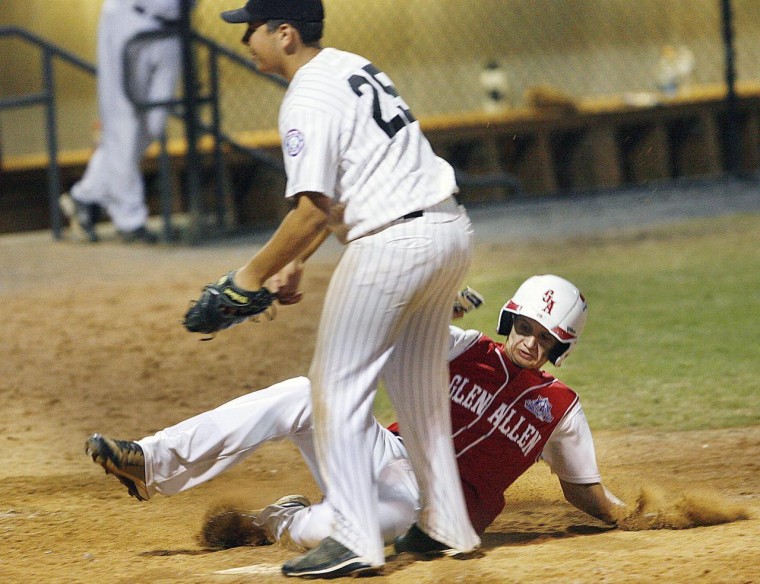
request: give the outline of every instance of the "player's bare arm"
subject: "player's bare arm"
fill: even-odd
[[[627,506],[606,488],[602,483],[578,484],[559,480],[565,497],[568,502],[580,510],[609,524],[613,524],[626,515],[628,510]]]
[[[273,277],[270,281],[276,284],[276,293],[279,303],[285,305],[298,303],[301,299],[303,294],[299,291],[300,282],[303,271],[304,264],[308,259],[321,245],[331,232],[329,229],[324,229],[321,234],[314,238],[308,248],[302,253],[300,257],[295,259]]]
[[[287,214],[276,231],[267,243],[242,267],[235,274],[235,284],[243,288],[253,290],[260,288],[265,281],[279,272],[289,264],[302,256],[306,252],[312,249],[313,244],[321,244],[324,240],[329,214],[329,198],[319,193],[301,193],[294,208]]]

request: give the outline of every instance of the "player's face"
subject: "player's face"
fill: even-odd
[[[558,341],[548,330],[536,321],[521,315],[516,315],[514,319],[512,329],[504,344],[505,350],[510,359],[518,366],[528,369],[540,369],[548,360],[548,354]]]
[[[242,39],[243,44],[247,45],[251,53],[252,59],[254,63],[261,72],[280,74],[278,63],[277,37],[274,31],[269,31],[265,21],[254,21],[253,23],[249,23],[248,28]]]

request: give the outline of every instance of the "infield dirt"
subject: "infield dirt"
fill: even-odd
[[[216,583],[285,581],[278,569],[294,553],[278,546],[250,547],[214,552],[202,549],[194,540],[206,509],[227,498],[258,508],[285,494],[300,493],[317,500],[320,494],[290,443],[270,443],[222,477],[183,494],[138,504],[114,478],[106,475],[84,455],[84,439],[95,430],[119,438],[136,439],[237,396],[306,371],[313,348],[315,325],[332,265],[328,259],[309,266],[305,279],[306,298],[300,305],[279,310],[275,321],[236,327],[208,343],[186,333],[179,322],[190,298],[196,298],[203,283],[248,259],[251,247],[179,248],[130,248],[107,242],[94,246],[50,242],[47,237],[19,236],[4,243],[2,302],[3,341],[0,347],[0,453],[0,579],[4,582],[75,582]],[[680,509],[682,526],[714,522],[714,511],[738,520],[715,526],[634,531],[610,529],[565,504],[557,481],[543,464],[535,466],[508,491],[506,509],[484,536],[481,558],[463,561],[444,559],[424,562],[394,555],[389,547],[385,575],[366,579],[401,583],[498,582],[760,582],[760,427],[688,432],[637,431],[595,432],[598,457],[608,487],[633,504],[643,489],[651,511],[665,527],[668,514]],[[221,574],[217,572],[253,565],[249,573]],[[504,252],[492,244],[486,253]]]

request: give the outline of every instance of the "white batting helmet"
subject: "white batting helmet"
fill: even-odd
[[[572,283],[556,275],[537,275],[528,279],[520,286],[511,299],[506,302],[502,308],[496,332],[502,335],[508,335],[511,331],[514,315],[523,315],[536,321],[543,326],[559,341],[548,355],[549,360],[558,367],[575,346],[586,322],[588,308],[584,297]]]

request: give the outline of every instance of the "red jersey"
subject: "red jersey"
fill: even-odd
[[[543,371],[522,369],[510,361],[502,346],[482,334],[479,339],[462,354],[450,362],[450,395],[454,444],[462,483],[470,517],[476,531],[482,532],[504,508],[503,492],[538,459],[547,441],[557,425],[578,399],[577,394],[554,377]]]
[[[547,441],[558,424],[578,400],[577,394],[557,379],[545,372],[520,368],[509,359],[501,345],[482,334],[465,351],[450,361],[450,394],[453,438],[461,480],[471,522],[478,533],[482,533],[504,508],[504,491],[538,459]],[[397,425],[393,424],[389,429],[397,432]]]

